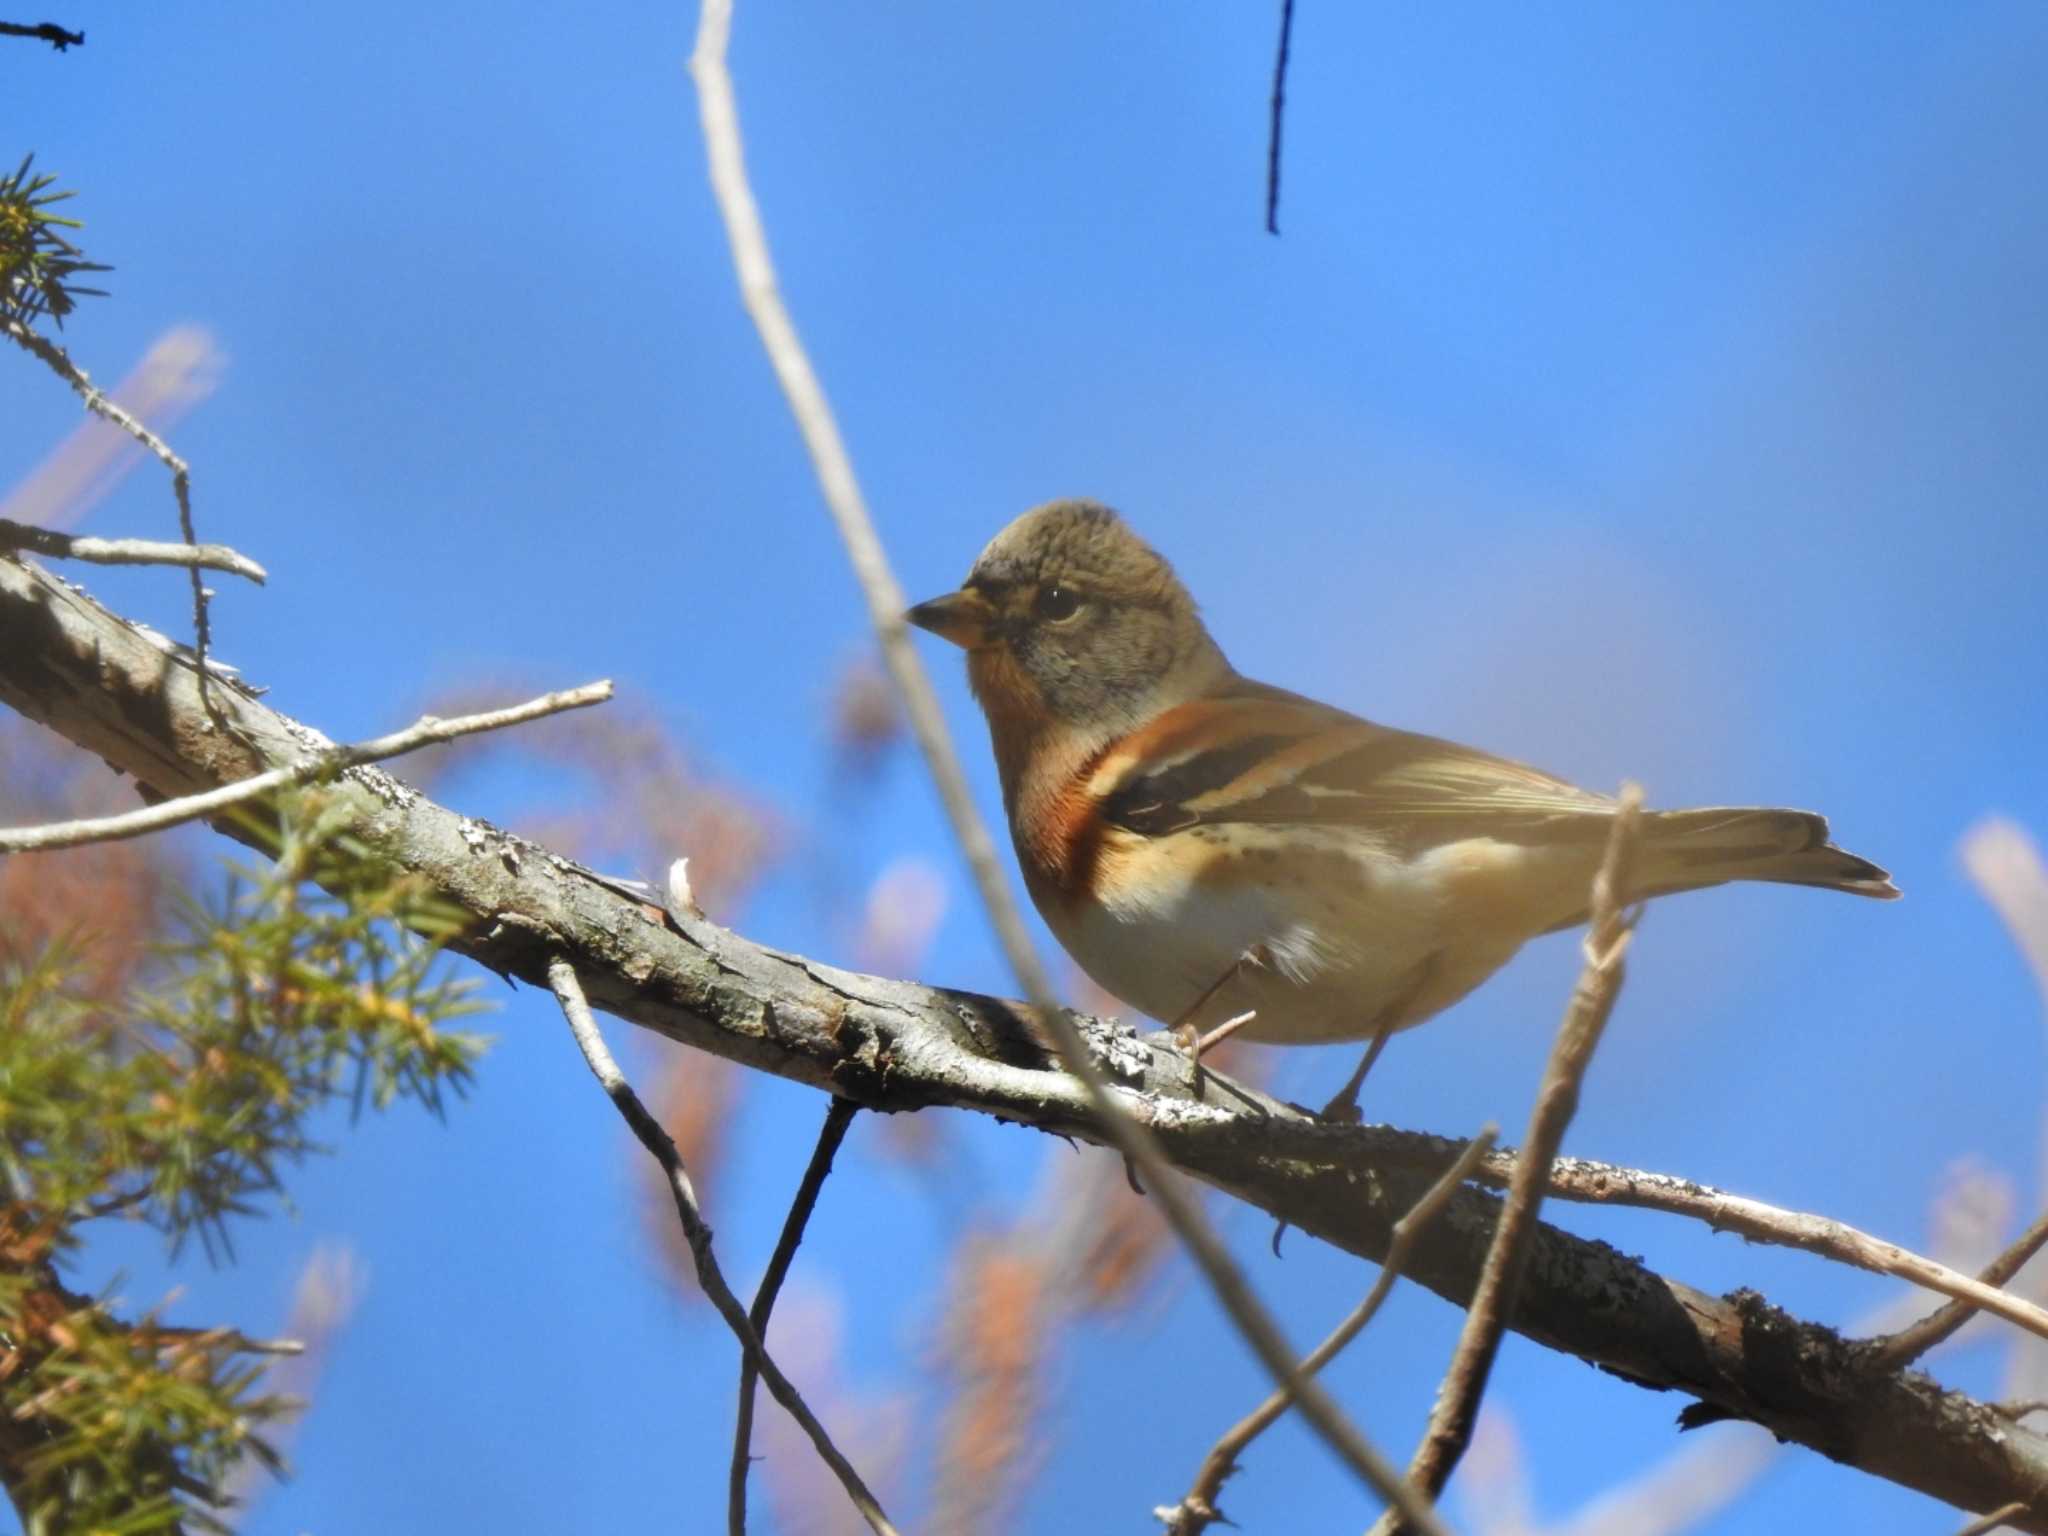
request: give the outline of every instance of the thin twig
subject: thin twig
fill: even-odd
[[[1474,1292],[1463,1329],[1408,1474],[1411,1483],[1430,1500],[1439,1496],[1469,1442],[1481,1398],[1525,1272],[1550,1167],[1577,1106],[1580,1084],[1620,990],[1634,917],[1623,905],[1639,841],[1641,791],[1633,784],[1624,786],[1600,868],[1592,882],[1590,928],[1584,944],[1585,963],[1557,1035],[1532,1111],[1524,1145]],[[1375,1526],[1375,1535],[1402,1529],[1392,1511]]]
[[[283,766],[212,790],[164,802],[119,815],[40,826],[0,829],[0,855],[132,838],[205,817],[287,787],[307,783],[352,767],[393,758],[427,746],[482,732],[504,728],[608,700],[614,691],[608,679],[577,688],[548,694],[519,705],[449,720],[427,715],[405,729],[359,743],[323,749],[296,765]]]
[[[1753,1242],[1797,1249],[1829,1260],[1908,1281],[1968,1304],[1964,1313],[1941,1312],[1922,1321],[1931,1330],[1939,1317],[1945,1332],[1913,1351],[1922,1354],[1977,1310],[1987,1311],[2039,1336],[2048,1325],[2048,1309],[2000,1288],[2040,1248],[2048,1245],[2048,1214],[1976,1277],[1831,1218],[1778,1207],[1674,1175],[1577,1157],[1555,1157],[1546,1177],[1546,1199],[1649,1210],[1693,1219]],[[1264,1132],[1275,1152],[1329,1159],[1348,1166],[1403,1167],[1434,1171],[1447,1165],[1462,1149],[1463,1143],[1386,1126],[1333,1127],[1307,1124],[1275,1124]],[[1511,1187],[1521,1160],[1514,1148],[1492,1151],[1474,1171],[1474,1181],[1500,1189]]]
[[[2029,1507],[2025,1502],[2014,1501],[1979,1518],[1960,1529],[1954,1536],[1986,1536],[2010,1519],[2027,1513]]]
[[[1955,1303],[1876,1344],[1894,1365],[1904,1365],[1940,1343],[1980,1311],[1992,1313],[2035,1335],[2048,1339],[2048,1309],[1999,1288],[2048,1242],[2048,1213],[1976,1277],[1831,1218],[1786,1209],[1678,1177],[1577,1158],[1556,1158],[1547,1173],[1546,1195],[1574,1202],[1643,1209],[1693,1218],[1751,1241],[1797,1249],[1872,1272],[1896,1277],[1955,1299]],[[1510,1188],[1523,1159],[1511,1149],[1490,1154],[1474,1175],[1478,1182]]]
[[[263,585],[268,574],[262,566],[226,545],[177,543],[139,539],[110,539],[76,536],[0,518],[0,551],[23,550],[49,558],[65,558],[106,565],[165,565],[202,567],[227,571]]]
[[[1944,1340],[1978,1311],[1990,1312],[2033,1334],[2048,1338],[2048,1309],[1998,1288],[2048,1242],[2048,1214],[1975,1277],[1832,1218],[1785,1209],[1672,1175],[1573,1157],[1555,1158],[1546,1177],[1546,1197],[1574,1202],[1650,1210],[1699,1220],[1715,1230],[1731,1232],[1750,1241],[1791,1248],[1872,1272],[1897,1277],[1957,1300],[1957,1308],[1946,1308],[1877,1344],[1899,1346],[1898,1364],[1905,1364]],[[1502,1189],[1511,1187],[1522,1160],[1513,1148],[1491,1153],[1474,1172],[1475,1181]],[[1392,1152],[1403,1162],[1425,1159],[1387,1142],[1433,1142],[1437,1140],[1375,1127],[1364,1133],[1375,1146],[1369,1157]]]
[[[1466,1145],[1455,1164],[1446,1169],[1392,1228],[1390,1244],[1376,1280],[1361,1303],[1300,1363],[1303,1376],[1317,1374],[1372,1321],[1402,1270],[1414,1242],[1491,1148],[1498,1131],[1490,1124]],[[1276,1391],[1218,1439],[1203,1461],[1193,1485],[1178,1506],[1154,1511],[1172,1536],[1197,1536],[1210,1524],[1225,1518],[1215,1504],[1225,1481],[1234,1472],[1245,1449],[1292,1406],[1292,1396],[1284,1389]]]
[[[611,1055],[592,1014],[573,965],[559,955],[549,961],[548,979],[587,1065],[639,1141],[660,1164],[669,1184],[702,1289],[736,1337],[773,1395],[808,1434],[820,1456],[838,1478],[857,1510],[877,1536],[897,1536],[874,1496],[791,1383],[767,1353],[753,1324],[726,1282],[712,1251],[712,1234],[699,1209],[693,1187],[673,1139],[638,1098]]]
[[[836,1096],[829,1099],[823,1126],[750,1309],[749,1320],[755,1332],[764,1342],[771,1312],[838,1149],[859,1106],[854,1101]],[[732,1465],[729,1473],[728,1536],[745,1536],[747,1483],[751,1457],[751,1438],[758,1373],[751,1354],[742,1359]]]
[[[1282,0],[1280,28],[1272,83],[1267,164],[1265,228],[1270,235],[1278,236],[1277,211],[1279,206],[1286,79],[1289,66],[1295,0]]]
[[[0,21],[0,35],[28,38],[50,43],[56,51],[61,52],[72,46],[83,46],[86,40],[84,31],[72,32],[54,23],[25,24]]]
[[[1141,1170],[1161,1210],[1239,1330],[1278,1382],[1299,1392],[1304,1418],[1359,1476],[1418,1526],[1436,1536],[1445,1527],[1317,1385],[1298,1376],[1295,1351],[1175,1175],[1151,1134],[1133,1120],[1095,1067],[1077,1026],[1059,1005],[997,862],[993,844],[975,809],[933,690],[912,645],[902,615],[905,600],[889,566],[825,395],[779,294],[761,215],[748,183],[733,87],[725,61],[731,26],[732,0],[704,0],[690,70],[696,84],[710,180],[728,236],[741,294],[794,416],[867,601],[884,657],[1002,947],[1067,1070],[1082,1082],[1105,1137]]]
[[[2039,1308],[1998,1288],[2013,1278],[2048,1242],[2048,1213],[2044,1213],[2021,1237],[1987,1264],[1967,1291],[1934,1284],[1957,1299],[1915,1323],[1871,1343],[1878,1359],[1888,1366],[1901,1369],[1944,1342],[1982,1310],[2002,1315],[2040,1335],[2042,1327],[2013,1313],[2020,1306],[2048,1321]],[[1955,1273],[1917,1256],[1911,1256],[1916,1263]],[[1926,1285],[1934,1283],[1914,1273],[1904,1276]],[[1981,1290],[1990,1293],[1988,1298],[1977,1293]]]
[[[13,317],[0,317],[0,331],[46,364],[79,395],[87,410],[126,432],[162,462],[170,472],[181,532],[187,545],[198,546],[191,508],[189,466],[162,437],[89,380],[89,376],[71,359],[67,351]],[[194,649],[196,653],[201,702],[217,727],[224,720],[212,697],[207,662],[210,646],[209,593],[195,563],[189,570],[194,606]]]

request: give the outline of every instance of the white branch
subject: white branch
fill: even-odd
[[[140,836],[212,815],[239,804],[355,766],[393,758],[432,744],[519,724],[609,700],[614,689],[607,679],[578,688],[549,694],[516,706],[452,719],[424,716],[408,728],[363,742],[324,750],[296,765],[280,767],[215,789],[113,816],[31,827],[0,829],[0,854],[75,846]]]
[[[0,518],[0,551],[20,549],[51,558],[65,558],[106,565],[163,565],[220,569],[261,584],[268,579],[263,566],[225,545],[176,543],[141,539],[110,539],[70,535]]]
[[[1730,1231],[1752,1241],[1795,1248],[1872,1272],[1897,1277],[2004,1319],[2041,1338],[2048,1339],[2048,1310],[1949,1266],[1831,1218],[1774,1207],[1763,1202],[1664,1175],[1566,1160],[1550,1174],[1548,1192],[1555,1197],[1582,1202],[1625,1206],[1696,1218],[1718,1231]],[[2000,1268],[2009,1275],[2048,1240],[2048,1217],[2013,1249],[2017,1261]],[[1502,1153],[1479,1171],[1485,1182],[1501,1182],[1496,1169],[1502,1160],[1514,1167],[1520,1156]],[[1931,1338],[1899,1354],[1901,1364],[1939,1339]]]

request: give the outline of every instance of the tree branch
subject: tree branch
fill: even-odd
[[[1793,1248],[1870,1272],[1889,1275],[1955,1298],[1957,1302],[1883,1342],[1893,1367],[1909,1363],[1983,1310],[2039,1336],[2048,1328],[2048,1311],[2023,1297],[1999,1289],[2048,1241],[2048,1214],[1975,1278],[1829,1217],[1784,1209],[1681,1177],[1578,1157],[1557,1157],[1545,1184],[1548,1199],[1650,1210],[1697,1220],[1717,1231],[1733,1232],[1752,1242]],[[1430,1173],[1450,1165],[1464,1143],[1384,1126],[1321,1128],[1285,1126],[1273,1134],[1299,1155]],[[1522,1160],[1518,1151],[1506,1149],[1489,1153],[1474,1170],[1473,1180],[1500,1189],[1509,1187]]]
[[[1877,1359],[1891,1368],[1905,1367],[1940,1345],[1970,1321],[1980,1309],[2003,1311],[1986,1305],[1975,1298],[1957,1293],[1959,1299],[1897,1332],[1872,1341]],[[1986,1265],[1973,1284],[1992,1289],[1992,1295],[2018,1301],[1999,1288],[2015,1276],[2048,1242],[2048,1214],[2043,1215],[2018,1239]]]
[[[1265,230],[1276,238],[1280,233],[1277,219],[1280,191],[1286,83],[1290,58],[1295,0],[1281,0],[1280,24],[1270,97],[1265,206]]]
[[[1373,1285],[1364,1298],[1301,1363],[1302,1375],[1318,1373],[1370,1323],[1399,1277],[1409,1251],[1423,1228],[1441,1211],[1493,1144],[1497,1130],[1489,1123],[1466,1147],[1459,1157],[1392,1227],[1390,1247]],[[1198,1536],[1212,1523],[1226,1520],[1215,1502],[1246,1448],[1292,1406],[1292,1396],[1284,1388],[1272,1394],[1219,1438],[1202,1462],[1194,1483],[1178,1505],[1154,1510],[1172,1536]]]
[[[1527,1269],[1548,1174],[1578,1104],[1581,1083],[1621,988],[1633,922],[1623,906],[1637,855],[1642,796],[1633,784],[1624,786],[1603,859],[1592,881],[1589,930],[1584,941],[1585,964],[1559,1028],[1532,1110],[1523,1150],[1483,1263],[1475,1293],[1422,1440],[1409,1466],[1408,1479],[1435,1501],[1467,1447],[1493,1363]],[[1390,1511],[1374,1531],[1400,1532],[1400,1520]]]
[[[76,536],[0,518],[0,551],[22,550],[50,558],[66,558],[107,565],[170,565],[224,570],[263,585],[268,577],[263,566],[225,545],[176,543],[139,539],[110,539]]]
[[[712,1053],[885,1110],[948,1104],[1094,1141],[1103,1137],[1083,1087],[1058,1065],[1037,1010],[1018,1003],[868,976],[760,947],[687,911],[671,913],[563,857],[430,801],[375,767],[345,772],[330,791],[368,855],[418,873],[469,922],[448,943],[494,970],[545,986],[549,960],[566,953],[596,1008]],[[1711,1297],[1610,1248],[1539,1222],[1528,1272],[1509,1326],[1649,1389],[1677,1391],[1846,1463],[1976,1512],[2026,1500],[2018,1527],[2048,1536],[2048,1439],[1919,1373],[1874,1367],[1868,1349],[1774,1308],[1753,1293]],[[32,565],[0,556],[0,702],[54,729],[164,796],[210,789],[298,758],[305,731],[229,680],[215,690],[235,729],[209,729],[193,662]],[[1381,1262],[1391,1248],[1393,1226],[1457,1149],[1427,1174],[1343,1154],[1367,1140],[1356,1128],[1316,1128],[1300,1111],[1240,1085],[1196,1100],[1177,1049],[1097,1020],[1073,1017],[1095,1063],[1180,1169],[1344,1250]],[[1404,1269],[1412,1280],[1462,1307],[1469,1299],[1500,1207],[1492,1195],[1464,1189],[1416,1242]]]
[[[49,43],[56,51],[61,52],[72,46],[83,46],[86,40],[84,31],[72,32],[55,23],[24,24],[0,21],[0,35],[28,38]]]
[[[281,789],[310,782],[348,768],[398,757],[426,746],[523,723],[609,700],[614,689],[607,679],[574,689],[551,693],[515,706],[452,719],[425,716],[405,729],[352,745],[321,747],[295,764],[277,768],[223,786],[118,815],[30,827],[0,829],[0,856],[14,852],[53,849],[136,837],[214,815]]]
[[[764,1345],[771,1311],[839,1147],[859,1106],[850,1100],[834,1096],[829,1101],[824,1123],[749,1312],[749,1322]],[[759,1374],[751,1353],[743,1356],[735,1423],[734,1448],[728,1484],[728,1536],[744,1536],[756,1382]]]
[[[12,316],[0,315],[0,332],[39,360],[76,392],[87,410],[122,430],[156,457],[169,470],[181,532],[187,546],[198,546],[191,504],[189,466],[158,433],[93,383],[82,367],[72,360],[67,350]],[[209,590],[204,586],[196,563],[189,570],[194,614],[194,645],[201,663],[200,682],[202,697],[211,710],[210,679],[204,664],[210,648]],[[82,31],[73,41],[84,43]]]
[[[549,962],[548,980],[586,1063],[635,1136],[660,1165],[668,1181],[702,1289],[741,1344],[744,1357],[767,1382],[771,1393],[803,1428],[870,1528],[880,1536],[898,1536],[877,1500],[766,1350],[756,1329],[725,1280],[712,1249],[712,1233],[702,1217],[690,1178],[673,1139],[638,1098],[607,1048],[570,960],[559,956]]]

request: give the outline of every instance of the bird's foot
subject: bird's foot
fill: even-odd
[[[1349,1125],[1362,1123],[1362,1114],[1358,1102],[1360,1091],[1371,1069],[1384,1049],[1391,1034],[1390,1027],[1382,1026],[1374,1035],[1358,1066],[1340,1091],[1329,1100],[1319,1112],[1318,1118],[1327,1123]]]
[[[1204,1056],[1257,1018],[1256,1010],[1248,1010],[1223,1022],[1205,1033],[1198,1030],[1192,1022],[1185,1021],[1173,1027],[1171,1031],[1177,1046],[1190,1062],[1193,1092],[1198,1099],[1204,1095],[1206,1076],[1201,1063]]]

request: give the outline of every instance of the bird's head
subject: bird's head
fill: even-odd
[[[1031,729],[1053,724],[1106,739],[1196,695],[1229,672],[1228,664],[1204,627],[1191,597],[1167,562],[1132,532],[1115,512],[1095,502],[1071,500],[1047,503],[1015,519],[985,547],[960,590],[913,607],[907,620],[961,646],[968,652],[970,682],[999,736],[1009,727]]]

